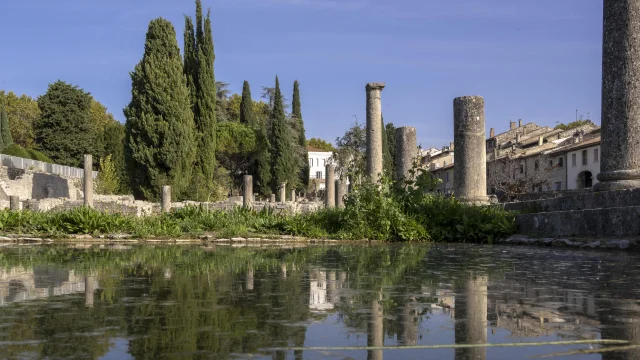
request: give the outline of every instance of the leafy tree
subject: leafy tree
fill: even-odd
[[[35,141],[44,154],[58,164],[81,167],[84,154],[101,154],[101,143],[97,140],[98,130],[91,118],[91,107],[92,99],[91,95],[78,87],[66,83],[61,80],[49,85],[47,93],[37,99],[41,115],[34,123]]]
[[[126,169],[126,165],[124,151],[125,129],[124,125],[116,121],[114,121],[106,126],[105,130],[103,133],[104,156],[111,156],[111,161],[115,168],[120,186],[116,193],[123,194],[130,193],[129,184],[129,178]]]
[[[0,150],[9,145],[11,144],[9,143],[5,143],[5,132],[7,132],[10,138],[10,136],[11,136],[9,128],[8,120],[6,111],[4,105],[0,108]]]
[[[300,96],[299,89],[299,83],[296,79],[294,85],[292,107],[292,118],[297,123],[298,135],[298,140],[299,150],[301,154],[299,166],[299,175],[300,189],[306,190],[308,186],[310,178],[310,169],[308,156],[308,152],[306,148],[306,136],[304,126],[304,122],[302,117]]]
[[[116,168],[111,155],[107,155],[107,156],[99,160],[100,168],[97,179],[97,190],[96,190],[99,194],[112,195],[118,193],[121,187],[117,169]]]
[[[243,85],[242,100],[240,106],[240,122],[252,126],[255,124],[256,120],[253,102],[251,96],[250,86],[248,81],[244,81]]]
[[[144,56],[131,74],[132,82],[132,100],[124,110],[127,120],[126,124],[125,155],[133,193],[137,198],[158,199],[162,185],[172,185],[175,196],[184,199],[185,192],[191,179],[196,149],[196,140],[193,114],[190,109],[189,92],[183,72],[183,67],[174,29],[170,22],[161,18],[150,21],[146,39]]]
[[[391,152],[388,139],[388,135],[386,132],[386,128],[383,119],[382,122],[382,127],[381,131],[382,139],[383,161],[383,170],[387,175],[392,176],[393,172],[393,160],[391,156]]]
[[[271,115],[272,128],[271,135],[271,151],[272,189],[275,191],[281,182],[286,182],[288,189],[292,188],[297,177],[296,173],[294,152],[292,150],[292,140],[290,136],[285,115],[283,100],[280,89],[278,77],[276,75],[276,83],[273,101],[273,109]]]
[[[11,133],[14,141],[24,148],[32,148],[34,145],[34,135],[33,124],[40,116],[40,111],[36,100],[26,95],[18,96],[12,92],[5,93],[5,91],[0,90],[0,103],[4,104],[7,114]]]
[[[218,125],[217,132],[217,152],[218,160],[223,167],[228,170],[236,186],[241,184],[242,180],[242,176],[248,173],[251,162],[256,146],[256,132],[250,127],[244,124],[233,122],[223,122]]]
[[[580,127],[586,125],[594,125],[594,123],[589,119],[585,119],[587,120],[578,120],[571,122],[567,124],[561,123],[556,126],[555,129],[568,130],[569,130]]]
[[[308,140],[308,145],[314,148],[324,151],[328,152],[332,152],[336,150],[332,144],[323,140],[319,138],[312,138]]]
[[[343,136],[336,139],[337,150],[333,156],[338,165],[337,172],[341,179],[350,178],[357,183],[365,171],[366,161],[366,131],[364,125],[360,124],[356,121],[347,131]]]
[[[232,94],[228,99],[224,101],[225,107],[224,106],[225,116],[227,121],[240,122],[241,110],[242,96],[237,94]],[[221,122],[219,119],[217,123]]]

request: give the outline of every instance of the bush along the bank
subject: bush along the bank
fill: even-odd
[[[238,208],[232,211],[209,211],[205,208],[192,206],[174,210],[170,213],[144,217],[104,213],[86,207],[64,211],[42,212],[27,211],[15,212],[7,210],[0,211],[0,231],[7,233],[36,234],[50,236],[73,234],[90,234],[95,235],[119,233],[126,233],[138,238],[161,237],[171,238],[192,237],[211,232],[220,238],[257,235],[291,235],[315,238],[328,238],[349,240],[420,241],[491,243],[495,239],[507,237],[516,231],[514,215],[496,207],[477,207],[466,205],[455,199],[425,193],[421,178],[416,181],[410,182],[406,188],[394,186],[389,180],[384,179],[381,184],[366,183],[356,187],[345,199],[345,209],[329,209],[307,214],[279,214],[267,209],[259,212]]]

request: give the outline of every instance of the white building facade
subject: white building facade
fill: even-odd
[[[567,189],[571,190],[576,189],[592,188],[597,182],[598,184],[597,176],[600,172],[600,143],[598,138],[598,142],[593,144],[585,144],[585,145],[568,151],[566,156],[567,162]]]
[[[325,180],[326,176],[325,172],[327,163],[329,162],[333,155],[333,152],[317,151],[311,151],[315,149],[309,149],[308,154],[310,170],[310,184],[316,183],[314,184],[317,185],[317,191],[324,190],[325,186]]]

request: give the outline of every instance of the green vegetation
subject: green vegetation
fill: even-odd
[[[250,86],[248,81],[244,81],[240,107],[239,117],[239,121],[244,124],[251,126],[255,126],[256,121],[253,102],[252,100]]]
[[[82,167],[83,154],[101,154],[97,137],[97,128],[91,120],[91,109],[92,99],[91,95],[78,87],[66,83],[61,80],[49,85],[47,93],[38,99],[38,104],[40,111],[40,116],[34,123],[35,142],[45,155],[51,158],[55,163],[78,167]]]
[[[4,105],[1,106],[0,113],[0,149],[1,149],[14,143],[11,135],[9,122],[7,113]]]
[[[395,179],[396,161],[396,128],[393,123],[387,123],[385,126],[385,132],[389,154],[389,163],[387,166],[390,172],[390,176]]]
[[[125,153],[133,193],[137,198],[158,199],[161,187],[168,184],[173,186],[173,195],[179,199],[184,198],[192,176],[197,144],[193,116],[190,106],[189,93],[183,73],[183,67],[174,29],[170,22],[161,18],[150,21],[147,34],[143,58],[131,74],[132,84],[132,100],[124,110],[127,119],[126,126]]]
[[[118,172],[112,160],[112,155],[108,155],[100,160],[100,164],[99,171],[97,179],[97,187],[96,191],[100,194],[112,195],[118,193],[120,186],[120,180],[118,176]]]
[[[22,158],[35,160],[50,163],[55,163],[51,159],[42,153],[36,150],[30,149],[25,149],[18,145],[14,143],[2,149],[2,154],[4,154]]]
[[[272,190],[277,189],[280,183],[287,182],[287,190],[294,188],[296,183],[296,173],[294,165],[295,161],[293,154],[292,140],[288,133],[288,128],[284,110],[283,98],[280,89],[278,77],[276,76],[274,99],[273,100],[274,104],[270,119],[272,124],[271,138],[271,152]]]
[[[336,151],[336,150],[332,144],[323,140],[319,138],[312,138],[308,140],[307,144],[312,147],[318,149],[322,151],[331,152]]]
[[[580,127],[586,125],[594,125],[594,124],[591,120],[587,119],[588,120],[578,120],[571,122],[567,124],[561,123],[556,126],[555,129],[568,130],[569,130]]]
[[[294,83],[292,107],[292,120],[296,123],[298,132],[298,145],[300,146],[299,173],[299,181],[298,190],[304,190],[308,188],[310,177],[310,170],[308,154],[306,147],[306,137],[303,119],[301,109],[301,105],[299,87],[299,83],[296,79]]]

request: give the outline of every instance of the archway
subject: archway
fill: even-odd
[[[589,171],[582,171],[578,176],[578,181],[577,179],[579,189],[590,188],[593,186],[593,180],[592,173]]]

